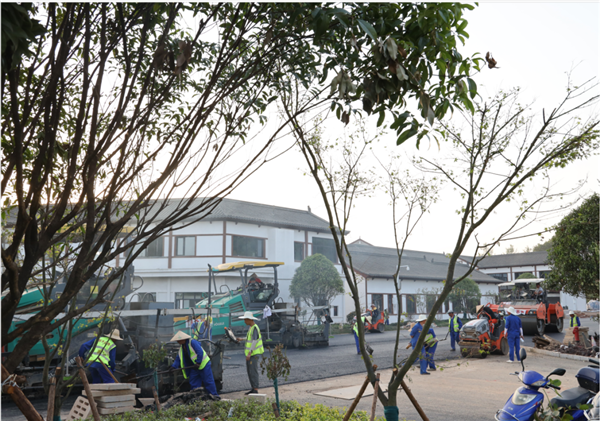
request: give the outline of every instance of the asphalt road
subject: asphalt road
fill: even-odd
[[[329,347],[306,349],[288,349],[287,354],[292,368],[288,380],[279,379],[279,384],[283,385],[332,378],[365,372],[361,356],[356,354],[356,350],[353,335],[349,334],[339,334],[330,339]],[[224,360],[224,385],[222,393],[245,391],[250,389],[243,352],[241,347],[237,350],[229,351],[225,354],[228,358]],[[373,361],[382,370],[392,368],[395,337],[395,332],[387,331],[383,333],[368,333],[366,337],[367,341],[374,350]],[[441,362],[447,359],[449,366],[453,362],[459,363],[460,351],[451,352],[449,339],[439,341],[435,357],[435,361]],[[13,403],[4,401],[2,405],[1,415],[3,420],[19,420],[23,417]],[[401,330],[398,350],[399,360],[408,357],[410,350],[405,349],[410,339],[407,330]],[[581,318],[582,325],[590,327],[590,333],[599,331],[598,323],[589,318]],[[47,403],[46,399],[37,399],[32,402],[37,409],[44,413]],[[438,339],[444,339],[448,327],[434,328]],[[564,333],[548,333],[550,337],[562,341]],[[262,374],[259,383],[266,386],[272,383]],[[532,336],[525,336],[525,345],[533,347]],[[74,398],[70,398],[63,407],[69,409],[74,402]],[[443,390],[436,391],[432,389],[432,393],[443,393]]]

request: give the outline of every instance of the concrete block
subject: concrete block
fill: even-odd
[[[129,406],[130,407],[105,408],[99,407],[98,408],[99,415],[123,414],[122,413],[135,411],[133,406]]]
[[[90,389],[92,390],[92,394],[95,390],[123,390],[135,388],[138,386],[134,383],[102,383],[100,384],[90,384]]]
[[[117,396],[129,394],[137,394],[141,393],[141,388],[129,388],[131,389],[108,390],[92,390],[92,393],[95,399],[98,397],[111,396]],[[84,396],[88,396],[87,395],[84,389],[83,394]]]
[[[250,394],[248,395],[247,395],[250,399],[258,401],[260,403],[266,403],[266,394]]]
[[[69,414],[65,420],[69,421],[81,419],[85,419],[92,414],[91,408],[89,402],[86,397],[79,396],[75,402]]]
[[[102,396],[98,397],[94,396],[94,400],[97,402],[101,402],[108,403],[113,402],[134,401],[135,401],[135,396],[132,394],[123,394],[125,395],[107,396]]]
[[[142,405],[146,406],[151,405],[155,403],[154,398],[138,398]]]
[[[135,399],[132,399],[127,401],[111,402],[102,402],[96,401],[98,408],[115,408],[130,407],[135,406],[136,402],[135,403]]]

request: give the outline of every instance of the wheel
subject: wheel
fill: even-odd
[[[461,348],[461,355],[464,359],[465,358],[469,355],[469,352],[467,348]]]
[[[545,321],[541,319],[539,319],[538,318],[536,327],[537,333],[539,336],[543,336],[545,331]]]
[[[480,350],[479,355],[480,359],[485,359],[489,353],[489,352],[482,350]]]
[[[554,315],[552,316],[551,317],[551,324],[547,325],[548,330],[551,331],[561,333],[563,330],[564,325],[564,321],[563,318],[558,318]]]
[[[377,327],[377,330],[381,333],[385,332],[385,325],[386,324],[382,323]]]
[[[509,354],[509,345],[507,340],[505,337],[501,339],[500,346],[500,350],[502,355],[506,355]]]

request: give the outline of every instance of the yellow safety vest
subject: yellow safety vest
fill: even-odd
[[[190,358],[193,364],[198,364],[197,359],[198,361],[198,356],[191,343],[191,340],[189,340],[188,343]],[[199,370],[202,370],[206,366],[210,359],[206,352],[203,349],[203,355],[202,360],[200,363]],[[185,367],[183,351],[184,344],[180,347],[179,354],[180,363],[181,369]],[[188,378],[186,370],[182,370],[184,379]]]
[[[245,346],[245,356],[251,355],[249,356],[259,355],[264,353],[262,338],[260,330],[255,323],[249,330],[247,336]],[[258,338],[257,349],[251,351],[252,343],[252,333],[255,328],[258,332]]]
[[[450,329],[451,331],[458,332],[459,330],[459,328],[457,316],[454,316],[454,317],[450,319],[450,325],[449,323]]]
[[[90,363],[97,361],[101,362],[108,366],[110,362],[110,351],[116,347],[116,346],[110,338],[100,337],[93,351],[87,361]]]
[[[577,322],[577,318],[578,317],[575,316],[571,317],[570,326],[571,327],[580,326],[579,322],[578,324]]]
[[[358,337],[358,323],[355,323],[353,329],[353,330],[356,334]],[[363,316],[362,318],[361,316],[362,323],[363,321],[363,327],[364,325],[366,319],[367,318]]]

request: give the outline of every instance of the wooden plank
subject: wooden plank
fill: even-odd
[[[131,394],[140,394],[142,389],[138,388],[127,389],[117,390],[94,390],[93,393],[94,397],[113,396],[119,396]],[[85,390],[84,389],[83,393],[84,397],[86,394]]]
[[[121,414],[121,413],[130,412],[134,411],[134,407],[130,405],[130,407],[109,408],[98,408],[100,414],[102,415]]]
[[[134,398],[131,400],[119,402],[97,402],[99,408],[119,408],[135,406],[136,403]]]
[[[26,398],[24,394],[19,387],[13,386],[7,384],[2,387],[2,393],[8,394],[28,421],[43,421],[42,417],[35,409],[31,402]],[[10,377],[8,370],[1,364],[1,377],[3,383]]]
[[[125,390],[135,388],[138,386],[134,383],[101,383],[99,384],[90,384],[90,387],[93,391],[98,390]]]
[[[118,402],[135,400],[135,395],[131,394],[126,394],[128,395],[105,396],[99,397],[95,397],[96,402],[102,402],[106,403],[111,402]]]

